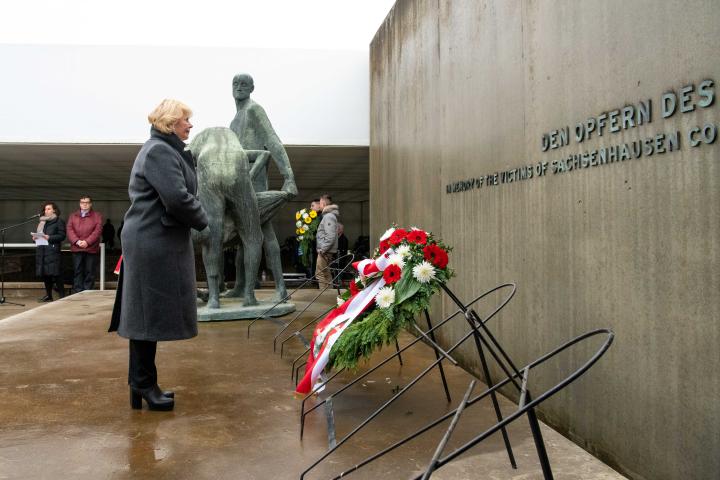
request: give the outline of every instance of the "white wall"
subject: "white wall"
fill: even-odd
[[[235,73],[245,72],[254,76],[256,89],[252,97],[264,107],[282,141],[287,144],[310,145],[369,145],[368,53],[357,51],[181,47],[89,46],[36,46],[0,45],[0,142],[97,143],[142,143],[148,136],[147,114],[165,97],[176,98],[188,104],[194,111],[194,132],[213,126],[228,126],[236,112],[230,84]]]

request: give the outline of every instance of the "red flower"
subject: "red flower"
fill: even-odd
[[[407,240],[412,243],[423,245],[427,243],[427,235],[425,231],[419,230],[413,230],[407,233]]]
[[[401,270],[399,266],[392,264],[387,266],[383,274],[383,278],[388,285],[395,283],[400,280],[401,276]]]
[[[379,253],[381,254],[383,253],[390,248],[390,246],[387,240],[381,240],[379,244]]]
[[[406,237],[408,233],[407,231],[401,228],[397,228],[391,235],[388,240],[388,243],[392,246],[396,246],[400,244]]]
[[[437,267],[443,269],[447,266],[449,260],[446,252],[441,248],[435,244],[431,244],[424,247],[423,251],[425,259]]]
[[[352,296],[356,295],[360,290],[357,285],[356,281],[354,280],[355,279],[351,280],[349,284],[349,288],[351,295]]]
[[[437,267],[441,269],[445,269],[449,261],[449,259],[448,255],[446,251],[442,249],[439,249],[437,260]]]

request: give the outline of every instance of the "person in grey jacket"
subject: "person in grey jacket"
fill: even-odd
[[[338,231],[339,209],[337,205],[333,204],[330,195],[324,193],[320,200],[322,208],[322,219],[316,234],[317,252],[316,272],[319,288],[324,288],[332,285],[332,278],[331,269],[327,267],[333,261],[338,249]]]
[[[125,216],[121,237],[123,261],[110,331],[117,330],[119,335],[129,339],[129,366],[128,381],[130,388],[132,409],[140,409],[144,398],[151,410],[173,410],[175,393],[162,391],[158,386],[155,359],[157,341],[188,339],[197,336],[196,277],[193,246],[191,240],[191,229],[202,230],[208,226],[208,218],[196,195],[197,182],[193,158],[184,148],[192,125],[189,120],[192,110],[177,100],[164,100],[148,117],[152,126],[149,140],[143,145],[135,160],[130,176],[128,189],[131,205]]]

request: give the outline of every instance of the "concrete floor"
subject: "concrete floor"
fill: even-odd
[[[14,308],[21,312],[0,320],[0,479],[111,479],[142,478],[165,479],[294,479],[328,449],[326,418],[321,408],[307,417],[304,440],[299,439],[300,401],[294,397],[289,363],[304,350],[299,342],[289,340],[284,358],[272,352],[272,339],[280,328],[267,320],[254,325],[249,340],[246,336],[247,322],[201,323],[199,337],[188,341],[159,343],[157,360],[161,387],[177,392],[174,412],[131,411],[126,383],[127,341],[106,331],[115,292],[91,291],[22,312],[19,307],[0,307],[0,315]],[[446,367],[454,401],[447,405],[437,373],[433,372],[305,477],[330,478],[452,408],[460,401],[471,377],[460,368]],[[541,473],[527,423],[521,419],[510,426],[509,433],[519,468],[511,470],[499,435],[490,438],[432,476],[438,479],[542,479]],[[338,440],[346,434],[435,358],[429,348],[419,344],[404,355],[404,367],[393,361],[334,400]],[[404,479],[423,472],[448,424],[443,425],[349,477],[361,479]],[[556,479],[618,479],[623,477],[551,429],[542,427]],[[449,451],[495,422],[489,401],[468,408],[445,451]],[[335,299],[329,296],[306,312],[299,321],[314,317]],[[321,397],[345,384],[352,376],[340,376]],[[302,291],[293,300],[301,306],[317,291]],[[516,406],[503,400],[503,411],[510,412]],[[405,345],[411,337],[403,336],[400,343]],[[390,352],[386,350],[375,358],[382,358]]]

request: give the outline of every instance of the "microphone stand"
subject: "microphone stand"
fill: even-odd
[[[2,245],[0,253],[0,306],[7,304],[19,306],[26,306],[23,304],[7,301],[4,295],[4,281],[5,259],[5,237],[6,231],[26,224],[40,217],[36,215],[20,223],[2,228],[0,228],[0,241]]]

